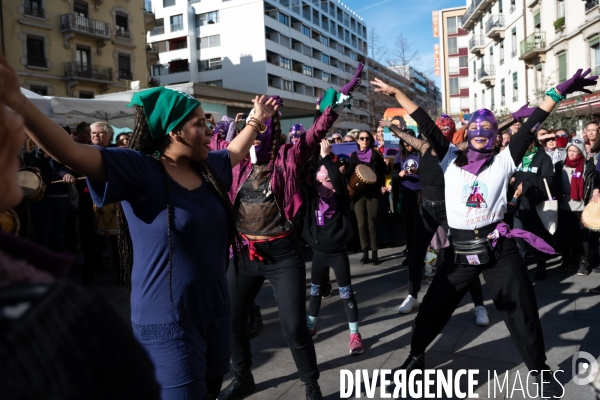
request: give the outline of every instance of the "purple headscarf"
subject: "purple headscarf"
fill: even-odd
[[[273,121],[271,117],[263,123],[266,125],[267,129],[264,133],[258,133],[256,140],[260,140],[260,144],[258,146],[254,146],[257,160],[257,163],[262,163],[270,160],[273,147]],[[283,105],[283,100],[277,95],[273,95],[267,97],[264,101],[268,101],[269,99],[274,98],[277,106],[282,107]],[[246,122],[250,121],[250,120],[254,113],[254,108],[249,114]]]
[[[494,156],[493,151],[496,138],[498,134],[498,124],[495,116],[492,111],[485,109],[481,109],[472,114],[468,124],[468,145],[469,149],[467,153],[468,163],[461,168],[475,175],[477,175],[486,163]],[[476,149],[472,144],[472,140],[478,137],[486,138],[488,140],[486,146],[482,149]],[[480,126],[484,122],[488,122],[492,125],[490,129],[485,129]],[[469,129],[472,123],[476,124],[477,129],[473,130]]]
[[[236,134],[235,120],[227,116],[223,116],[221,121],[216,124],[213,129],[213,133],[221,135],[221,137],[227,141],[232,141]]]

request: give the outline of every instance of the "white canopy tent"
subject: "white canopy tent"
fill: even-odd
[[[69,98],[55,97],[51,99],[52,105],[52,109],[55,114],[64,115],[68,125],[75,125],[82,121],[90,123],[104,121],[116,126],[133,129],[134,125],[134,109],[126,107],[128,103],[127,101],[109,100]]]
[[[47,96],[43,96],[21,87],[21,91],[27,98],[33,104],[39,109],[54,122],[62,126],[66,125],[66,120],[64,115],[58,115],[53,112],[52,103],[52,98]]]

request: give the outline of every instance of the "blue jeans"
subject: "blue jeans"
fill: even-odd
[[[63,252],[65,249],[65,240],[64,233],[67,221],[69,210],[69,202],[68,197],[45,197],[40,201],[31,203],[30,208],[30,213],[36,234],[36,242],[41,245],[57,252]]]

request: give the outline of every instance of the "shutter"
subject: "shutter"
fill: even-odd
[[[588,39],[589,45],[591,47],[592,47],[596,46],[600,44],[600,34],[596,34],[596,35]]]
[[[567,65],[566,52],[561,53],[563,54],[558,55],[559,78],[559,82],[563,82],[566,81],[567,77]]]
[[[536,27],[540,26],[540,11],[537,11],[535,15],[534,13],[534,26]]]

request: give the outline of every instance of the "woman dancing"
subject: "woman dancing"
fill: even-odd
[[[0,56],[0,84],[3,88],[0,99],[23,116],[28,134],[52,157],[87,177],[93,200],[98,206],[121,201],[124,218],[119,221],[121,256],[127,280],[131,288],[131,317],[134,335],[148,352],[154,364],[163,399],[201,398],[216,398],[224,375],[228,370],[231,347],[231,315],[226,276],[228,249],[236,234],[235,223],[227,191],[231,183],[231,169],[245,157],[263,123],[277,108],[273,101],[263,102],[263,98],[254,98],[255,121],[247,125],[225,151],[209,152],[210,131],[206,125],[204,111],[197,100],[181,92],[163,87],[137,92],[130,104],[136,106],[136,122],[129,149],[89,146],[74,142],[21,94],[18,74],[4,59]]]
[[[540,250],[552,253],[551,247],[527,232],[515,230],[511,231],[502,220],[506,207],[508,182],[535,137],[534,129],[536,124],[543,122],[556,105],[569,94],[595,84],[597,77],[584,78],[591,72],[579,70],[572,78],[548,91],[545,99],[513,137],[507,151],[495,155],[493,151],[498,126],[494,113],[485,109],[474,112],[468,124],[468,151],[460,152],[447,140],[428,115],[399,90],[388,85],[377,79],[372,82],[376,91],[394,96],[400,104],[423,129],[431,146],[439,157],[446,182],[445,197],[452,244],[456,258],[455,265],[444,265],[436,275],[416,317],[409,357],[401,367],[409,373],[413,370],[425,368],[425,350],[445,326],[473,280],[483,273],[497,308],[501,313],[518,350],[528,368],[533,371],[548,370],[543,337],[534,290],[513,238],[518,235],[531,242]],[[462,199],[474,182],[478,182],[483,197],[489,206],[469,213],[470,209]],[[538,372],[537,379],[544,397],[553,396],[554,384],[543,380]]]

